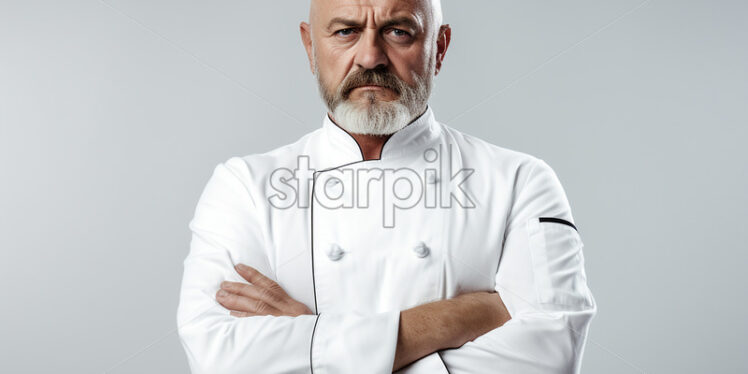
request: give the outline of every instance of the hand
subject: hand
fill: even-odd
[[[276,282],[265,276],[255,269],[246,265],[240,264],[234,267],[242,277],[247,280],[250,284],[235,282],[224,281],[216,295],[216,299],[221,305],[230,310],[231,316],[240,317],[269,315],[280,316],[296,316],[306,314],[313,314],[307,306],[291,298]]]

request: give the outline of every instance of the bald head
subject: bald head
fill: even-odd
[[[338,5],[345,5],[353,7],[370,5],[373,6],[383,6],[382,1],[370,0],[311,0],[310,7],[309,21],[313,24],[316,17],[322,11],[328,7]],[[441,2],[440,0],[400,0],[399,3],[408,3],[413,9],[422,9],[431,21],[434,29],[438,30],[443,21],[443,16]]]

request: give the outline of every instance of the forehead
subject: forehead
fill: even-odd
[[[376,20],[394,17],[407,16],[414,17],[422,22],[428,22],[432,13],[431,4],[431,0],[312,0],[311,8],[310,20],[323,22],[335,17],[344,17],[361,20],[373,15]]]

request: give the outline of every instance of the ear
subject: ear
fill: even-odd
[[[312,49],[312,44],[311,29],[309,24],[305,22],[301,22],[300,27],[300,31],[302,42],[306,51],[308,58],[311,71],[314,73],[315,71],[314,61]]]
[[[435,74],[437,76],[441,69],[443,61],[450,43],[451,37],[451,28],[448,24],[441,26],[437,38],[437,48],[436,67]]]

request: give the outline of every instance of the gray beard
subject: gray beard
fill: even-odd
[[[413,114],[416,109],[402,103],[399,99],[391,102],[382,101],[365,103],[365,104],[354,103],[348,100],[340,102],[332,111],[332,116],[336,121],[337,124],[350,133],[370,135],[388,135],[393,134],[408,125],[417,114]]]
[[[414,76],[415,84],[413,88],[403,82],[400,97],[393,101],[377,101],[373,98],[374,93],[370,93],[372,100],[362,103],[357,103],[342,99],[340,92],[330,95],[326,91],[318,71],[314,72],[318,82],[320,93],[336,123],[342,128],[350,133],[366,135],[391,135],[402,129],[424,112],[431,92],[433,74],[432,69],[428,69],[424,77]]]

